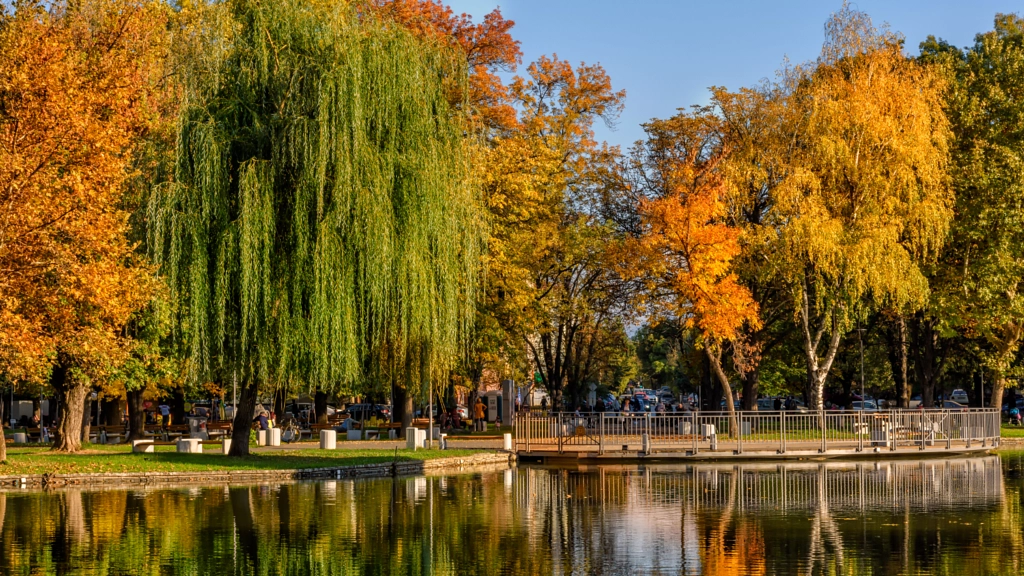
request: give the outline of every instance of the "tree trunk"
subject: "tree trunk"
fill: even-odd
[[[908,380],[908,359],[907,328],[905,318],[898,316],[883,329],[887,342],[888,356],[895,383],[895,390],[897,406],[901,408],[909,408],[910,388]]]
[[[258,393],[258,385],[254,380],[243,384],[241,394],[232,425],[232,444],[229,452],[229,456],[248,456],[250,452],[249,441]]]
[[[3,433],[4,428],[10,419],[10,414],[12,414],[13,406],[10,406],[9,399],[9,395],[5,394],[0,400],[0,463],[6,462],[6,439]],[[0,533],[2,533],[2,508],[5,496],[0,492]]]
[[[170,401],[168,404],[171,410],[172,421],[172,425],[178,425],[185,424],[186,411],[184,407],[185,401],[184,391],[180,389],[176,389],[173,393]]]
[[[92,415],[94,404],[90,394],[88,390],[84,404],[82,420],[81,437],[82,443],[85,444],[89,443],[93,414]]]
[[[1003,402],[1002,398],[1004,391],[1006,382],[1006,378],[1001,374],[993,378],[992,387],[991,400],[989,406],[998,410],[1001,410]]]
[[[837,314],[834,308],[829,311],[830,323],[823,319],[812,335],[811,328],[811,307],[807,284],[805,283],[802,298],[802,307],[800,311],[800,318],[804,339],[804,350],[806,357],[811,408],[818,411],[824,410],[823,401],[824,385],[830,369],[835,359],[841,339],[841,334],[837,324]],[[818,351],[827,328],[831,330],[824,357],[820,357]]]
[[[749,367],[747,371],[743,376],[743,391],[742,406],[743,410],[756,410],[757,403],[757,399],[759,395],[759,366]]]
[[[920,314],[909,322],[909,333],[913,349],[915,374],[921,387],[922,403],[926,409],[934,407],[935,389],[941,370],[941,361],[937,349],[938,335],[934,325],[934,320],[923,318]]]
[[[401,422],[400,436],[404,438],[405,430],[412,425],[413,415],[413,398],[404,387],[396,385],[394,392],[394,404],[393,408],[395,420]]]
[[[713,371],[718,379],[725,397],[727,411],[729,415],[730,429],[730,436],[736,438],[740,431],[737,420],[732,390],[727,377],[721,365],[721,349],[716,346],[707,346],[705,350]]]
[[[62,407],[62,417],[58,425],[52,450],[64,452],[75,452],[81,450],[81,438],[83,414],[88,394],[88,386],[78,382],[69,375],[67,366],[59,361],[53,370],[52,383],[59,402]]]
[[[108,426],[116,426],[122,424],[121,411],[121,401],[117,398],[107,398],[101,403],[102,419],[102,424]]]
[[[284,388],[280,388],[275,391],[273,400],[274,402],[273,411],[278,421],[280,421],[284,416],[286,411],[285,406],[287,394],[287,390]]]
[[[326,392],[318,391],[314,395],[314,411],[316,418],[316,422],[319,424],[328,424],[327,403],[328,396]]]
[[[127,406],[129,421],[129,432],[128,441],[144,439],[145,414],[143,403],[143,391],[141,390],[129,391],[127,394]]]

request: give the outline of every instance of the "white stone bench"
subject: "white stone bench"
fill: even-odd
[[[154,453],[154,441],[149,439],[138,439],[132,441],[132,453]]]
[[[182,438],[177,441],[176,447],[178,453],[191,453],[200,454],[203,452],[201,439],[195,438]]]

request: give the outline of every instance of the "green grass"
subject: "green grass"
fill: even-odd
[[[1024,438],[1024,426],[1011,426],[1003,424],[1001,428],[1001,436],[1004,438]]]
[[[8,447],[8,463],[0,465],[0,476],[6,475],[59,473],[64,474],[97,473],[194,472],[221,471],[303,469],[392,462],[395,458],[395,449],[341,449],[332,451],[312,449],[284,450],[255,453],[241,459],[222,455],[216,446],[216,452],[200,454],[178,454],[173,446],[157,446],[154,453],[132,454],[130,446],[87,445],[81,454],[54,454],[46,447]],[[416,450],[398,449],[397,456],[398,462],[421,461],[450,457],[463,457],[478,453],[480,450]]]

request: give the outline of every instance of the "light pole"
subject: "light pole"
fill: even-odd
[[[864,329],[860,327],[859,320],[858,321],[858,329],[857,327],[860,353],[860,369],[861,391],[861,408],[858,412],[858,433],[862,436],[864,432],[863,421],[863,414],[866,407],[866,399],[864,385],[864,359],[863,336]]]
[[[864,361],[863,333],[866,329],[859,327],[859,321],[857,330],[859,342],[860,356],[860,370],[861,392],[862,410],[865,406],[866,399],[865,394]]]

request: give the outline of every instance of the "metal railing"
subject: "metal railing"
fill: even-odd
[[[651,413],[644,412],[520,413],[515,420],[515,441],[518,452],[551,451],[564,452],[597,451],[685,452],[692,455],[705,451],[788,453],[794,451],[823,453],[846,451],[893,451],[912,448],[921,450],[983,447],[996,444],[1000,433],[1000,415],[997,409],[946,410],[942,409],[904,409],[876,411],[758,411]]]

